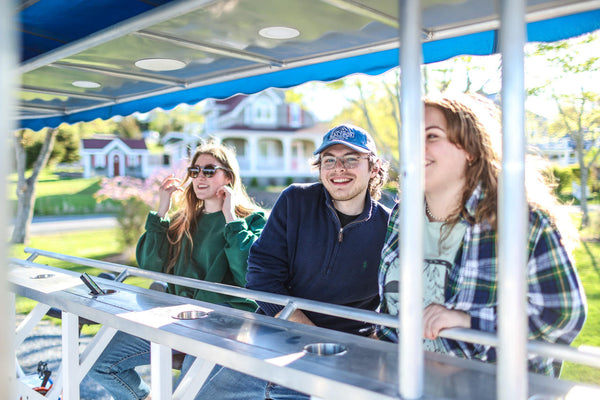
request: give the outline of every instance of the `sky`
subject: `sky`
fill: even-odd
[[[588,90],[600,93],[600,72],[581,76],[577,79],[557,79],[561,71],[554,64],[549,62],[542,57],[528,57],[526,62],[525,81],[526,87],[538,86],[547,81],[552,81],[552,87],[558,93],[572,92],[583,87]],[[321,121],[329,121],[349,105],[348,99],[356,95],[355,90],[349,89],[334,90],[327,88],[325,84],[320,82],[310,82],[294,88],[294,91],[302,94],[304,103]],[[470,65],[472,79],[475,87],[480,86],[486,79],[490,80],[485,87],[485,92],[494,93],[501,90],[501,77],[497,71],[501,59],[499,55],[484,56],[472,57]],[[550,119],[556,116],[558,112],[554,101],[547,97],[529,97],[526,102],[526,109]],[[448,68],[453,65],[455,69],[452,80],[451,89],[461,91],[465,84],[466,66],[453,60],[448,60],[439,63],[429,64],[429,68],[434,69]],[[569,53],[575,57],[588,58],[593,55],[600,55],[600,38],[589,44],[572,47]],[[381,80],[390,75],[389,72],[376,77],[360,75],[360,79],[364,82]],[[359,75],[354,75],[343,79],[356,79]],[[596,31],[596,36],[600,36],[600,31]]]

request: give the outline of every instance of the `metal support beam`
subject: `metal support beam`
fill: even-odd
[[[424,152],[423,117],[423,107],[421,97],[421,64],[422,60],[421,29],[421,9],[419,0],[399,0],[401,49],[400,50],[401,88],[400,111],[402,123],[399,141],[400,147],[399,189],[401,196],[399,223],[396,227],[399,231],[399,264],[400,268],[399,287],[399,328],[398,332],[399,346],[399,388],[400,396],[405,399],[416,399],[421,397],[423,393],[424,359],[422,337],[422,268],[424,251],[423,246],[423,195],[424,191],[423,166]]]
[[[262,64],[266,64],[276,66],[283,66],[283,61],[278,59],[250,52],[203,43],[191,41],[176,37],[170,36],[147,30],[143,31],[135,32],[134,35],[155,40],[166,42],[174,45],[208,53],[245,60]]]
[[[17,113],[15,107],[16,100],[15,95],[19,79],[16,73],[17,61],[17,30],[15,14],[18,2],[10,1],[0,1],[0,132],[0,176],[7,180],[9,173],[9,162],[12,158],[9,151],[11,147],[9,141],[12,137],[15,128],[14,117]],[[16,398],[15,388],[16,374],[14,358],[14,296],[9,295],[7,280],[7,268],[0,268],[0,321],[9,321],[0,328],[0,353],[0,385],[4,397],[9,399]],[[3,184],[0,188],[0,226],[5,227],[9,226],[9,212],[7,190],[7,185]],[[3,263],[8,257],[8,242],[5,235],[0,245],[0,259]]]
[[[163,345],[152,342],[150,354],[151,356],[151,379],[152,389],[151,393],[153,399],[162,400],[170,399],[172,394],[172,377],[171,373],[172,367],[172,353],[171,348]]]
[[[214,2],[214,0],[179,0],[168,3],[122,22],[114,25],[81,39],[34,58],[21,65],[18,72],[22,74],[81,52],[136,31],[187,13]],[[12,11],[5,14],[11,16],[15,14]]]
[[[79,350],[78,352],[79,342],[78,315],[67,312],[62,312],[62,376],[71,378],[63,381],[63,400],[79,400],[80,394],[79,388],[80,382],[76,377],[78,377],[79,359]]]
[[[502,127],[503,131],[502,168],[499,184],[498,207],[498,327],[499,345],[497,349],[498,359],[497,398],[501,400],[523,400],[527,398],[528,391],[527,370],[527,340],[528,326],[526,306],[527,282],[527,258],[526,247],[528,219],[525,191],[525,152],[526,148],[524,114],[525,89],[524,82],[524,46],[526,38],[525,13],[525,5],[523,0],[502,0],[500,13],[501,17],[500,46],[502,57]]]

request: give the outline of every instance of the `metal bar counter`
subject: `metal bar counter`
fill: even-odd
[[[28,266],[14,265],[10,268],[8,279],[12,290],[17,294],[60,309],[65,313],[81,316],[109,327],[145,338],[155,344],[185,352],[215,363],[325,399],[398,399],[397,345],[357,336],[291,322],[153,291],[99,278],[98,283],[111,294],[93,296],[80,280],[77,272],[32,263]],[[496,369],[493,365],[431,353],[425,353],[424,399],[494,399],[496,395]],[[529,374],[529,392],[534,398],[553,399],[565,398],[569,391],[582,389],[573,383]],[[183,312],[191,312],[197,319],[180,319]],[[63,364],[73,368],[73,361],[64,359],[68,352],[63,351]],[[63,399],[78,398],[65,390]],[[162,390],[157,398],[167,398]],[[157,383],[152,379],[153,391]]]

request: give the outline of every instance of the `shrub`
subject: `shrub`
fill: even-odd
[[[554,187],[554,191],[555,195],[559,196],[563,195],[564,190],[571,187],[571,184],[575,176],[574,173],[573,167],[569,166],[565,167],[553,166],[551,171],[555,181],[556,186]]]
[[[94,196],[98,202],[108,200],[119,202],[119,209],[117,213],[117,221],[121,234],[120,240],[125,246],[126,251],[131,250],[138,240],[143,231],[147,214],[153,208],[158,207],[159,197],[158,189],[160,184],[168,175],[173,174],[176,176],[184,176],[185,166],[182,164],[173,169],[158,169],[149,177],[145,179],[121,176],[112,178],[104,178],[100,184],[100,188]]]

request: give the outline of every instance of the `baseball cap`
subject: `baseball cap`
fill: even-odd
[[[349,124],[343,124],[333,128],[327,132],[323,138],[321,146],[312,154],[317,155],[327,148],[336,144],[342,144],[351,148],[361,153],[372,153],[377,154],[375,142],[369,133],[363,129]]]

